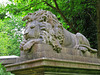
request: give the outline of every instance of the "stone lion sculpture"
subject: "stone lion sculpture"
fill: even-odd
[[[34,44],[41,43],[48,44],[52,46],[55,51],[60,52],[63,46],[64,47],[69,48],[73,48],[83,51],[83,52],[88,51],[93,52],[97,52],[97,50],[96,49],[92,49],[90,46],[89,42],[86,38],[85,36],[80,33],[78,33],[74,34],[70,32],[63,28],[61,23],[58,20],[54,14],[53,14],[49,11],[44,10],[40,10],[33,13],[30,13],[23,18],[22,21],[23,21],[27,20],[26,24],[25,33],[24,31],[24,36],[23,40],[20,45],[20,50],[31,50],[31,49]]]

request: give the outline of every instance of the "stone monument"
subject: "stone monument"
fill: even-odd
[[[79,74],[100,74],[99,69],[100,71],[100,60],[98,59],[97,58],[97,50],[90,47],[90,46],[89,42],[85,36],[80,33],[73,34],[64,28],[63,28],[61,23],[60,23],[55,15],[49,11],[44,10],[40,10],[33,13],[28,13],[22,20],[22,21],[26,21],[27,19],[26,25],[25,32],[24,30],[23,40],[20,45],[20,47],[21,53],[20,58],[17,59],[15,64],[9,65],[6,66],[7,70],[12,72],[16,74],[25,75],[32,75],[30,74],[39,75],[69,75],[69,73],[73,75],[74,75],[78,73]],[[76,68],[75,69],[77,70],[73,71],[73,74],[71,72],[72,69]],[[21,74],[21,69],[24,73],[25,72],[25,74]],[[87,72],[87,69],[92,70]],[[26,73],[25,71],[29,72],[30,73]],[[40,68],[35,68],[38,67]],[[60,68],[62,69],[59,69]]]
[[[66,48],[70,48],[77,49],[77,50],[82,52],[84,57],[87,52],[88,54],[88,56],[92,54],[94,54],[95,58],[96,56],[97,51],[96,49],[92,49],[90,46],[89,42],[85,36],[80,33],[78,33],[74,34],[68,31],[64,28],[63,28],[61,23],[58,20],[56,16],[49,11],[44,10],[40,10],[33,13],[30,13],[27,15],[22,19],[23,21],[27,20],[26,24],[25,33],[24,31],[24,36],[23,40],[20,45],[20,49],[22,53],[26,51],[27,52],[31,52],[31,48],[34,47],[35,44],[43,44],[50,45],[54,51],[55,50],[57,53],[61,53],[62,49],[62,47]]]

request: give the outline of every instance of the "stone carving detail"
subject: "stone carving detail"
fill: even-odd
[[[52,46],[53,50],[57,51],[59,53],[62,49],[62,47],[70,48],[74,48],[82,51],[83,52],[89,51],[90,52],[97,52],[97,50],[96,49],[92,49],[90,46],[89,42],[86,38],[85,36],[80,33],[74,34],[70,32],[63,28],[61,23],[58,20],[54,14],[53,14],[49,11],[44,10],[40,10],[33,13],[30,13],[23,18],[22,21],[23,21],[27,20],[26,24],[25,33],[24,31],[24,36],[23,40],[20,45],[20,50],[27,50],[31,51],[31,47],[35,44],[39,43],[40,45],[40,43],[44,44],[48,44]]]

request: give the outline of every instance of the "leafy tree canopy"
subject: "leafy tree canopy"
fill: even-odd
[[[21,38],[22,31],[24,26],[25,26],[25,23],[21,21],[22,17],[24,17],[27,13],[32,12],[32,13],[40,9],[42,9],[50,11],[56,15],[58,19],[63,25],[63,27],[74,33],[80,32],[86,36],[89,40],[91,44],[92,47],[97,48],[96,37],[96,22],[95,24],[96,18],[95,20],[96,16],[96,0],[9,0],[11,3],[6,6],[2,5],[0,5],[0,23],[1,21],[0,28],[1,28],[0,35],[1,36],[3,37],[0,41],[2,41],[5,43],[3,44],[1,43],[0,47],[1,49],[4,53],[7,52],[7,54],[15,54],[19,55],[19,45]]]

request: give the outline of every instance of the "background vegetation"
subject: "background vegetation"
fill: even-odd
[[[3,65],[2,66],[0,62],[0,75],[15,75],[11,73],[6,71],[6,69]]]
[[[59,20],[63,25],[63,27],[72,32],[72,33],[76,33],[79,32],[86,36],[90,42],[91,46],[92,47],[97,49],[97,33],[96,22],[97,18],[96,9],[96,0],[9,0],[10,2],[10,4],[5,5],[7,6],[1,5],[0,6],[0,55],[19,55],[20,49],[19,51],[19,46],[21,39],[22,41],[22,36],[25,25],[25,24],[26,23],[21,21],[22,17],[23,17],[30,12],[32,13],[40,9],[42,9],[50,11],[56,15]]]

